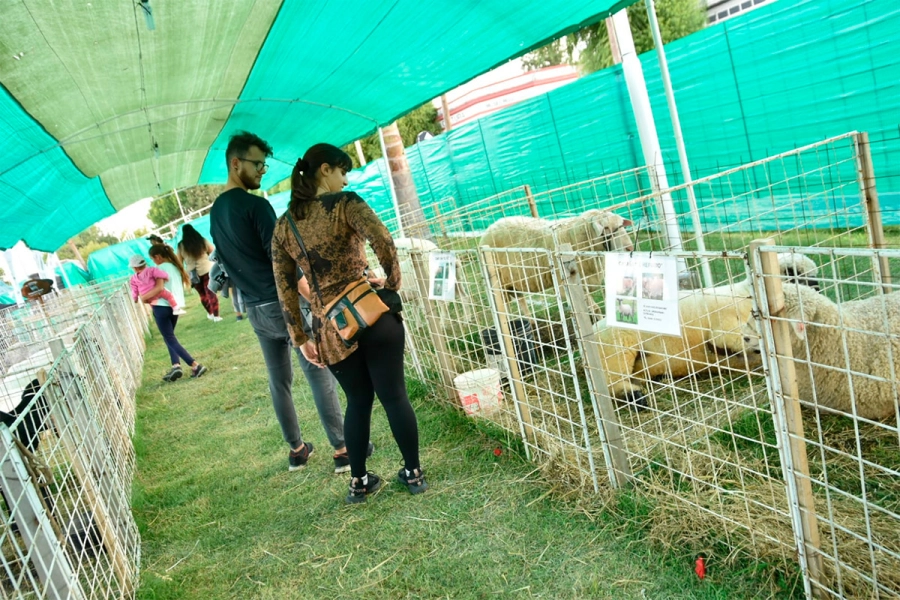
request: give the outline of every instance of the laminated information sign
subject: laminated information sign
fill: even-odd
[[[429,255],[429,299],[451,301],[455,300],[456,278],[456,256],[451,252],[431,252]]]
[[[606,253],[606,318],[608,324],[620,327],[680,336],[678,301],[677,258],[636,252],[632,253]]]

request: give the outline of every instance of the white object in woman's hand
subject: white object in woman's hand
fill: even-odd
[[[385,278],[372,277],[368,277],[368,281],[370,285],[374,287],[379,288],[383,287],[385,283]]]
[[[315,343],[311,340],[310,340],[300,346],[300,350],[304,357],[312,364],[320,368],[324,368],[326,366],[320,360]]]

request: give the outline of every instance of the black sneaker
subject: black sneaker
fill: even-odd
[[[341,474],[350,471],[350,463],[348,454],[345,450],[345,452],[333,456],[334,466],[334,474]],[[369,441],[367,453],[367,457],[371,457],[374,451],[374,444]]]
[[[409,475],[404,467],[398,473],[398,480],[407,487],[411,494],[417,494],[422,493],[428,489],[428,485],[424,477],[424,473],[421,467],[416,469],[414,469]]]
[[[182,377],[183,372],[180,366],[174,366],[162,377],[163,381],[170,382],[174,381]]]
[[[373,493],[380,489],[382,482],[380,478],[374,473],[370,471],[366,473],[368,483],[364,485],[360,478],[351,477],[351,480],[347,497],[346,498],[346,503],[359,503],[366,502],[368,495]]]
[[[198,363],[197,367],[192,368],[191,378],[198,378],[205,374],[208,370],[206,367]]]
[[[310,456],[314,453],[314,445],[310,442],[306,442],[301,449],[297,451],[291,450],[289,454],[289,471],[294,471],[302,469],[306,466]]]

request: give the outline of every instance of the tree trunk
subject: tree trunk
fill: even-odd
[[[75,257],[85,271],[87,271],[87,267],[85,262],[78,248],[72,239],[70,239],[67,244],[73,253]]]
[[[396,194],[404,232],[407,237],[415,237],[429,239],[433,238],[425,224],[425,219],[418,194],[414,184],[400,133],[396,122],[382,128],[389,167]]]

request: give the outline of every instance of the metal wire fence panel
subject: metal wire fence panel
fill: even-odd
[[[606,439],[607,467],[620,471],[610,478],[622,480],[622,474],[641,494],[655,500],[654,525],[660,536],[723,541],[735,552],[789,570],[793,562],[794,547],[788,498],[785,490],[764,373],[759,369],[760,357],[744,353],[742,329],[754,309],[744,254],[721,253],[653,253],[651,257],[670,256],[698,271],[705,262],[724,280],[718,287],[681,291],[677,300],[680,334],[670,335],[615,326],[606,319],[597,322],[581,341],[586,374],[597,407],[605,400],[612,408],[612,414],[597,413],[597,432],[608,432],[610,424],[615,426],[621,441]],[[596,388],[600,373],[605,389]],[[612,299],[606,298],[607,311],[612,310]]]
[[[761,352],[772,375],[768,380],[772,399],[781,413],[784,443],[793,452],[784,472],[797,504],[795,529],[802,540],[801,559],[813,593],[820,596],[890,598],[900,597],[900,392],[900,288],[885,281],[883,276],[900,268],[900,251],[829,248],[762,246],[756,256],[762,338],[756,338],[748,327],[748,348]],[[816,259],[820,289],[794,284],[768,266],[767,256],[780,252],[801,252]]]
[[[135,462],[130,436],[133,430],[134,392],[139,379],[143,340],[141,334],[146,317],[129,303],[126,290],[120,285],[83,291],[66,306],[66,318],[88,313],[71,335],[58,336],[58,313],[45,310],[42,325],[30,313],[15,315],[18,323],[26,322],[35,338],[43,340],[46,360],[31,354],[15,366],[31,378],[15,398],[16,404],[0,426],[0,588],[5,598],[111,598],[134,597],[140,558],[140,536],[130,511],[130,494]],[[22,344],[23,333],[11,346]]]
[[[763,236],[773,236],[784,245],[866,247],[870,241],[866,227],[870,219],[869,209],[880,210],[867,204],[866,187],[862,171],[864,163],[871,165],[867,142],[857,133],[851,132],[700,179],[689,185],[680,185],[651,194],[654,204],[660,205],[666,196],[672,198],[675,216],[658,211],[660,221],[647,223],[652,228],[663,229],[663,223],[675,221],[681,233],[683,249],[736,250],[746,249],[751,240]],[[643,205],[650,198],[642,198],[637,201]],[[691,208],[691,194],[697,210]]]

